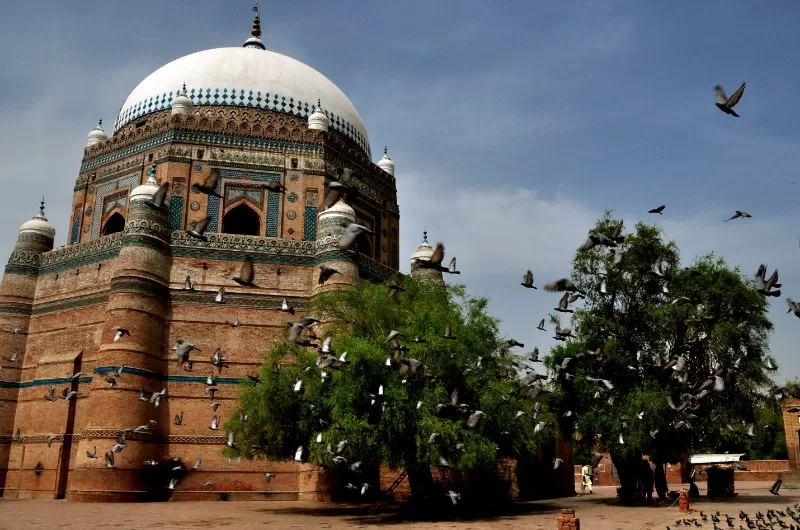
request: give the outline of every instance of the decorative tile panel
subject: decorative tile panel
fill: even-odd
[[[170,197],[169,216],[169,226],[170,230],[177,230],[181,228],[183,217],[183,207],[184,201],[183,197],[177,196]]]
[[[129,193],[132,188],[139,185],[141,178],[139,174],[133,174],[119,180],[103,184],[97,187],[96,192],[96,205],[104,205],[106,197],[113,195],[121,190],[125,190]],[[95,208],[92,221],[91,236],[92,239],[96,239],[100,236],[101,223],[104,212],[104,208]],[[127,193],[121,207],[125,208],[127,200]]]
[[[304,226],[304,234],[303,239],[310,241],[316,240],[317,228],[317,207],[318,189],[307,189],[305,193]]]
[[[81,205],[75,207],[73,217],[73,221],[71,229],[70,241],[70,245],[77,244],[80,232],[81,212]]]
[[[238,200],[242,198],[251,202],[259,208],[259,210],[263,209],[264,203],[264,188],[256,185],[234,184],[228,184],[225,189],[226,191],[226,206],[230,205]]]
[[[316,106],[299,100],[295,101],[290,95],[256,92],[233,88],[193,88],[187,87],[187,95],[196,106],[231,106],[255,108],[274,111],[306,118],[314,112]],[[171,104],[173,92],[156,94],[126,108],[118,117],[114,125],[114,132],[138,118],[154,112],[171,108]],[[323,111],[330,120],[330,127],[354,140],[366,154],[371,159],[371,152],[368,140],[353,124],[323,107]],[[176,87],[175,95],[182,87]]]
[[[273,181],[280,181],[280,174],[222,169],[221,168],[216,190],[220,195],[225,181],[240,181],[246,179],[252,181],[262,182]],[[267,237],[277,237],[280,205],[279,193],[272,192],[268,192],[267,207]],[[210,218],[206,232],[211,233],[219,232],[220,213],[221,211],[220,198],[215,196],[209,196],[208,201],[207,214]]]

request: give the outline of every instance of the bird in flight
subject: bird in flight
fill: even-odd
[[[716,106],[722,111],[735,117],[740,117],[732,108],[738,103],[742,96],[746,85],[747,84],[743,82],[741,86],[728,98],[722,86],[718,85],[714,87],[714,91],[716,99]]]
[[[751,218],[752,216],[746,212],[740,211],[737,210],[733,216],[728,219],[725,220],[725,222],[735,219],[740,218]]]

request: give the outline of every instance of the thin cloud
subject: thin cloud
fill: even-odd
[[[536,345],[544,352],[554,344],[551,333],[541,333],[534,325],[551,313],[559,298],[545,292],[522,289],[519,285],[524,271],[532,268],[538,286],[569,274],[575,251],[604,209],[586,205],[563,193],[549,197],[530,187],[507,187],[493,183],[484,188],[461,184],[458,180],[440,175],[405,175],[398,188],[402,220],[401,255],[408,258],[420,243],[423,228],[427,228],[430,242],[444,241],[448,258],[456,255],[462,275],[445,277],[447,281],[465,283],[473,294],[490,296],[490,311],[502,321],[503,332],[526,344],[526,349]],[[713,252],[748,276],[752,276],[760,263],[769,263],[770,268],[779,268],[785,295],[772,301],[771,318],[776,328],[771,341],[772,352],[781,367],[780,376],[789,378],[800,370],[793,345],[800,341],[800,325],[794,316],[785,314],[784,297],[790,295],[790,286],[800,284],[800,272],[793,268],[798,250],[791,223],[780,217],[721,222],[733,213],[718,206],[685,218],[653,215],[618,214],[630,228],[640,219],[663,227],[665,238],[675,240],[681,252],[682,266],[688,266],[699,256]],[[410,266],[406,260],[400,267],[407,272]]]

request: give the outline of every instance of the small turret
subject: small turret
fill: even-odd
[[[318,229],[315,249],[316,259],[312,280],[314,293],[325,290],[330,286],[337,286],[354,284],[359,278],[358,266],[355,261],[353,251],[343,251],[339,249],[339,240],[344,230],[345,225],[354,222],[356,218],[353,208],[340,199],[333,205],[318,215]],[[339,274],[334,274],[322,284],[318,283],[320,272],[323,266],[336,270]]]
[[[308,118],[308,128],[311,130],[317,130],[327,132],[330,126],[330,120],[321,107],[321,101],[318,99],[318,104],[312,114]]]
[[[191,99],[187,96],[186,89],[186,85],[184,82],[181,92],[171,101],[171,115],[190,115],[193,111],[193,104]]]
[[[159,188],[159,184],[156,178],[156,166],[152,165],[147,171],[147,181],[133,189],[130,194],[130,200],[131,202],[151,199],[155,193]]]
[[[90,131],[88,135],[87,142],[87,148],[100,143],[108,139],[108,137],[104,131],[102,127],[102,118],[96,127]]]
[[[419,262],[423,260],[428,260],[434,254],[434,248],[428,243],[427,234],[427,230],[423,234],[423,242],[411,256],[410,264],[411,268],[411,277],[418,280],[440,283],[444,284],[443,276],[441,271],[436,269],[420,267]]]
[[[388,148],[384,147],[384,156],[377,162],[377,166],[384,170],[387,173],[393,176],[395,175],[395,164],[392,159],[388,156],[387,152]]]

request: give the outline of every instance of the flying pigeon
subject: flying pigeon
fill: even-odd
[[[253,282],[254,278],[254,271],[252,258],[246,256],[243,260],[241,266],[240,272],[238,277],[233,277],[232,279],[242,286],[257,287]]]
[[[169,183],[165,182],[166,183],[161,184],[151,198],[145,200],[144,203],[148,206],[152,208],[157,210],[164,211],[167,209],[167,191]]]
[[[186,231],[188,235],[206,242],[207,238],[204,233],[211,218],[207,216],[201,220],[196,223],[194,228]]]
[[[208,177],[201,183],[196,183],[192,185],[192,191],[222,198],[222,197],[216,190],[220,176],[219,169],[215,168],[212,168],[209,173]]]
[[[318,285],[322,285],[335,274],[341,274],[340,271],[330,267],[325,266],[321,266],[318,279]]]
[[[728,219],[725,220],[725,222],[735,219],[740,218],[751,218],[752,216],[746,212],[740,211],[737,210],[733,216]]]
[[[590,233],[587,238],[584,242],[577,250],[579,252],[587,251],[598,246],[603,246],[614,247],[618,244],[614,240],[602,234]]]
[[[339,249],[345,251],[350,250],[357,242],[359,237],[362,237],[367,234],[374,234],[374,232],[365,226],[350,222],[346,225],[338,243]]]
[[[648,211],[648,213],[658,214],[663,215],[663,213],[662,213],[665,208],[665,205],[661,205],[661,206],[655,208]]]
[[[714,86],[714,90],[716,101],[716,106],[725,113],[736,117],[740,117],[732,108],[738,103],[742,96],[746,85],[744,81],[739,88],[732,94],[730,98],[727,97],[722,86],[718,85]]]
[[[523,280],[521,283],[521,285],[527,288],[535,289],[539,289],[533,285],[534,281],[533,274],[531,270],[528,270],[524,276],[523,275]]]
[[[113,326],[113,327],[109,329],[116,332],[115,336],[113,340],[114,342],[118,342],[121,338],[121,337],[126,335],[130,337],[130,332],[126,329],[123,328],[119,326]]]

